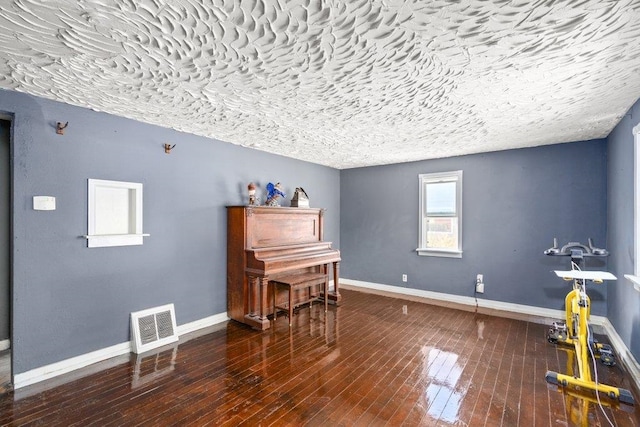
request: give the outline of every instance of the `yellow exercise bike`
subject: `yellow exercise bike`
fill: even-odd
[[[571,256],[571,270],[565,271],[555,271],[557,276],[573,282],[573,289],[567,294],[565,301],[566,323],[554,322],[548,333],[547,338],[550,343],[572,346],[575,351],[577,370],[575,376],[549,371],[545,374],[547,382],[564,387],[571,385],[580,388],[604,393],[611,398],[627,404],[634,404],[633,396],[628,390],[599,383],[592,378],[591,366],[590,361],[599,358],[602,363],[609,366],[615,365],[615,358],[611,346],[599,343],[594,339],[592,330],[588,323],[590,316],[590,299],[586,292],[586,282],[601,283],[605,280],[616,280],[615,276],[609,272],[599,271],[582,271],[582,263],[586,257],[607,257],[609,252],[604,249],[594,247],[590,238],[587,246],[576,242],[569,242],[560,249],[555,238],[554,247],[547,249],[544,253],[551,256]]]

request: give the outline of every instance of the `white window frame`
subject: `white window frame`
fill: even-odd
[[[87,240],[89,248],[118,246],[143,245],[143,238],[150,234],[143,234],[143,184],[139,183],[92,179],[88,179],[88,234],[84,236]],[[110,189],[127,194],[123,206],[122,202],[113,210],[120,216],[114,221],[119,224],[125,224],[128,232],[122,233],[120,228],[109,231],[110,224],[99,224],[99,219],[112,214],[108,206],[106,212],[99,211],[100,207],[112,201],[108,198],[102,201],[100,197],[106,197],[104,190]]]
[[[640,292],[640,266],[638,260],[640,253],[640,168],[640,123],[633,128],[633,148],[634,152],[633,157],[633,207],[633,274],[626,274],[623,276],[632,283],[636,291]]]
[[[638,262],[640,253],[640,223],[639,225],[640,217],[640,123],[633,128],[632,132],[634,136],[634,149],[635,153],[634,170],[634,244],[634,275],[638,277],[640,274],[640,263]]]
[[[418,174],[419,182],[419,238],[417,251],[418,255],[425,256],[432,256],[462,258],[462,196],[463,170],[456,171],[422,174]],[[458,234],[458,249],[433,248],[427,246],[426,235],[425,219],[427,215],[426,198],[426,188],[429,184],[440,183],[445,182],[456,182],[456,212],[458,220],[457,226]]]
[[[640,291],[640,264],[639,260],[640,250],[640,123],[633,128],[632,132],[634,136],[634,221],[634,274],[625,274],[625,278],[632,282],[636,290]]]

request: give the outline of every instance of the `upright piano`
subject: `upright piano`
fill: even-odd
[[[274,290],[269,287],[269,281],[286,275],[310,272],[323,272],[327,275],[332,265],[334,289],[323,296],[336,304],[342,299],[339,290],[339,273],[340,251],[331,248],[331,242],[324,242],[324,210],[316,208],[301,208],[254,206],[227,206],[227,310],[230,318],[260,330],[269,329],[270,323],[267,316],[272,313],[271,304]],[[277,300],[281,300],[281,295],[276,295]]]

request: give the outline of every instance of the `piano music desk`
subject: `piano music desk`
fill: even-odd
[[[325,273],[308,272],[299,274],[284,276],[277,279],[269,280],[273,287],[273,305],[274,321],[277,319],[277,309],[288,310],[289,325],[291,328],[294,306],[294,291],[298,289],[309,288],[322,284],[322,294],[324,301],[324,308],[325,314],[328,310],[328,275]],[[288,293],[288,301],[285,305],[281,306],[276,305],[276,297],[278,287],[283,287],[287,289]],[[314,295],[310,288],[308,300],[298,301],[297,306],[308,303],[312,304],[312,302],[320,299],[320,293]],[[326,273],[327,268],[323,269]]]

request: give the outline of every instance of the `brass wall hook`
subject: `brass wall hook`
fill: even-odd
[[[177,145],[174,144],[173,146],[165,143],[164,145],[164,149],[166,154],[170,154],[171,150]]]
[[[57,122],[56,127],[56,133],[60,135],[64,135],[64,129],[68,126],[68,122],[62,124],[62,122]]]

